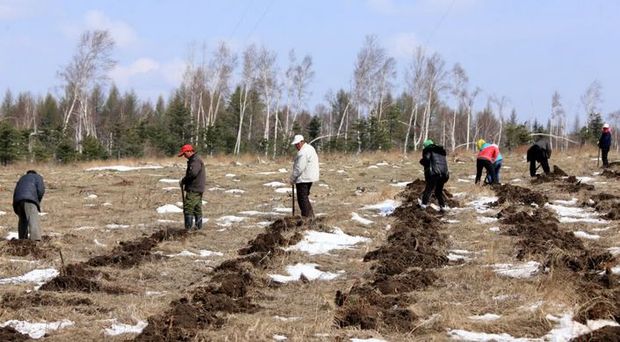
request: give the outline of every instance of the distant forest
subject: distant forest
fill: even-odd
[[[405,83],[397,87],[397,65],[373,35],[367,37],[354,62],[349,88],[327,92],[323,102],[310,111],[306,106],[314,76],[312,57],[308,55],[298,59],[294,51],[290,52],[285,66],[279,65],[276,53],[263,46],[250,45],[237,57],[224,42],[212,50],[193,47],[187,60],[182,83],[167,99],[160,95],[155,103],[140,98],[132,91],[121,93],[108,76],[115,64],[112,56],[115,44],[108,31],[87,31],[82,34],[71,60],[58,72],[61,94],[35,95],[29,92],[14,93],[7,89],[0,104],[0,162],[6,165],[16,160],[70,162],[81,160],[172,155],[185,143],[193,143],[202,154],[233,154],[250,153],[273,157],[291,153],[289,142],[293,134],[302,134],[321,151],[356,153],[380,150],[398,150],[405,154],[419,149],[424,139],[430,138],[452,151],[474,147],[474,140],[481,138],[494,142],[506,149],[529,143],[533,132],[549,134],[554,149],[562,149],[596,142],[604,119],[616,128],[620,122],[620,111],[601,114],[602,90],[599,81],[591,82],[580,99],[585,120],[581,124],[579,116],[569,126],[559,92],[550,93],[549,120],[520,122],[507,97],[490,95],[483,99],[480,88],[470,85],[467,73],[458,63],[448,68],[440,55],[417,48],[399,78]],[[614,148],[618,148],[618,133],[614,128]],[[484,108],[475,112],[474,105]],[[394,94],[396,88],[405,90]]]

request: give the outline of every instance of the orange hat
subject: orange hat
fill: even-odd
[[[194,152],[194,150],[191,144],[186,144],[182,146],[180,151],[178,155],[178,157],[182,156],[184,153],[189,152]]]

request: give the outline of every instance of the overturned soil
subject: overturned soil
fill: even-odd
[[[49,244],[49,237],[44,236],[42,241],[35,241],[27,239],[13,239],[2,242],[0,242],[0,254],[5,255],[21,257],[30,256],[36,259],[44,259],[53,253],[53,248]]]
[[[400,195],[406,203],[417,203],[417,199],[421,197],[426,185],[424,180],[417,179],[412,182],[406,185],[405,189]],[[450,207],[459,207],[460,203],[454,199],[452,194],[444,188],[443,194],[446,205]],[[434,192],[430,198],[429,203],[433,203],[438,204],[437,200],[435,197]]]
[[[532,185],[533,184],[538,184],[559,181],[557,180],[562,180],[562,177],[567,177],[569,176],[566,172],[556,165],[553,166],[553,171],[548,174],[537,174],[535,178],[531,180]]]
[[[612,220],[620,220],[620,197],[611,194],[603,193],[592,195],[591,199],[594,203],[592,206],[598,211],[604,213],[603,217]]]
[[[21,333],[14,329],[14,328],[8,326],[6,327],[0,327],[0,341],[15,342],[19,342],[31,340],[29,336]]]
[[[582,335],[569,341],[573,342],[620,342],[620,327],[616,326],[607,326],[596,330],[590,333]]]
[[[620,172],[615,170],[605,169],[602,173],[601,175],[608,178],[616,179],[620,178]]]
[[[0,303],[2,307],[17,310],[21,308],[28,307],[61,306],[89,306],[94,304],[90,299],[82,297],[73,297],[65,298],[52,295],[48,293],[36,292],[21,295],[17,295],[13,293],[6,293],[1,296]]]
[[[539,184],[553,182],[558,182],[557,186],[561,189],[570,193],[574,193],[582,190],[591,191],[595,189],[593,185],[583,183],[576,178],[575,176],[567,174],[567,173],[556,165],[554,165],[553,173],[545,174],[540,174],[535,176],[537,177],[531,180],[531,184]]]
[[[548,202],[548,197],[540,193],[527,188],[512,185],[508,184],[503,184],[501,185],[494,185],[493,188],[498,197],[498,204],[511,203],[521,203],[526,205],[530,205],[534,203],[541,207]]]

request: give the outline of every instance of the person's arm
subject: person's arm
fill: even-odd
[[[431,160],[430,152],[428,151],[424,152],[423,150],[422,157],[419,162],[420,164],[426,168],[430,166],[430,158]]]
[[[303,173],[307,166],[307,157],[303,152],[299,151],[296,156],[294,163],[293,169],[291,174],[290,181],[291,183],[295,183],[300,175]]]
[[[43,178],[39,176],[36,183],[36,188],[39,202],[41,202],[43,197],[45,193],[45,187],[44,183]]]

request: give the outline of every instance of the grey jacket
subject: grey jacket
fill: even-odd
[[[206,170],[203,162],[195,152],[187,161],[187,165],[186,174],[182,179],[183,188],[187,191],[195,192],[200,193],[204,193],[205,189],[206,177]]]
[[[20,203],[25,201],[30,202],[36,205],[38,210],[41,211],[40,204],[45,192],[45,188],[43,178],[39,174],[33,173],[28,173],[22,176],[21,176],[16,185],[13,195],[13,207],[15,212],[17,213],[17,207]]]
[[[541,149],[545,151],[547,159],[551,157],[552,150],[550,144],[548,140],[544,138],[542,138],[535,142],[534,145],[536,145],[540,147]]]

